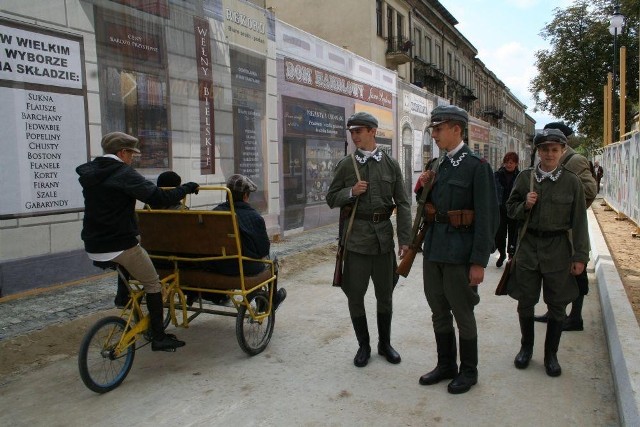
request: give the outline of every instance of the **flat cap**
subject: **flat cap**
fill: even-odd
[[[442,123],[449,121],[457,121],[462,122],[466,124],[468,123],[468,113],[463,109],[454,105],[447,105],[445,106],[438,106],[432,110],[431,115],[431,122],[429,126],[430,127],[436,126]]]
[[[537,147],[544,144],[553,143],[559,143],[565,145],[567,144],[567,139],[563,132],[557,129],[544,129],[543,131],[536,134],[534,138],[534,145]]]
[[[378,128],[378,120],[372,115],[366,112],[358,112],[349,117],[347,124],[347,129],[353,129],[361,127],[365,127]]]
[[[544,129],[555,129],[559,130],[567,137],[571,136],[573,134],[573,130],[563,122],[550,122],[544,126]]]
[[[235,191],[244,193],[249,192],[253,192],[257,190],[256,184],[246,176],[239,174],[233,174],[227,181],[227,186],[231,191]]]
[[[128,149],[140,154],[139,145],[139,140],[132,136],[122,132],[112,132],[104,135],[101,141],[101,144],[104,154],[116,154],[119,150]]]

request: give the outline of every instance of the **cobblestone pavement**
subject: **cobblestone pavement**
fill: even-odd
[[[58,286],[52,289],[43,289],[39,292],[22,297],[14,298],[8,298],[4,301],[0,300],[0,340],[24,334],[36,330],[42,329],[52,324],[65,322],[102,310],[112,308],[116,287],[116,277],[113,273],[93,277],[64,286]],[[272,243],[270,251],[280,259],[284,259],[289,255],[308,250],[335,242],[337,234],[337,224],[333,224],[287,236],[280,241]]]

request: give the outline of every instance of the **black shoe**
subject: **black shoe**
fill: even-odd
[[[534,316],[534,321],[543,323],[547,323],[548,321],[548,312],[543,315],[538,316]]]
[[[514,364],[517,369],[523,369],[527,368],[529,364],[532,357],[533,349],[529,347],[522,346],[519,352],[516,356],[514,360]]]
[[[274,297],[274,311],[278,309],[280,304],[286,299],[287,295],[286,289],[284,288],[279,288]]]
[[[367,365],[370,357],[371,349],[369,345],[362,345],[364,346],[360,346],[357,352],[353,362],[356,367],[363,367]]]
[[[384,356],[388,362],[393,364],[397,364],[401,362],[401,357],[397,351],[388,343],[378,342],[378,354]]]
[[[465,372],[461,372],[449,383],[447,388],[449,393],[454,394],[460,394],[468,392],[473,385],[477,384],[477,375],[473,376],[467,376],[463,373]]]
[[[457,366],[436,366],[436,368],[420,377],[419,382],[420,385],[431,385],[439,383],[442,379],[454,379],[457,375],[458,371]]]
[[[496,267],[501,268],[503,264],[506,257],[504,254],[500,254],[500,255],[496,263]]]
[[[583,320],[581,319],[576,319],[569,316],[563,322],[563,331],[583,331],[584,329],[583,324]]]
[[[163,338],[157,338],[152,341],[152,351],[167,351],[171,352],[177,348],[185,346],[185,342],[177,339],[175,335],[171,334],[164,334]]]
[[[556,377],[561,375],[561,367],[558,362],[556,353],[549,353],[545,355],[544,362],[545,368],[547,375],[552,377]]]

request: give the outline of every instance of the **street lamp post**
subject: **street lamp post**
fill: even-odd
[[[609,31],[613,36],[613,71],[612,94],[611,98],[612,112],[613,112],[617,81],[616,77],[617,61],[617,36],[623,31],[625,17],[620,13],[618,4],[615,5],[613,14],[609,20],[610,24]],[[611,130],[611,142],[614,142],[615,138],[615,115],[612,113]]]

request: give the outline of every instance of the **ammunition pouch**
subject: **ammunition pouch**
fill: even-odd
[[[474,218],[474,210],[453,210],[447,212],[448,219],[452,227],[457,228],[469,228],[473,224]]]

